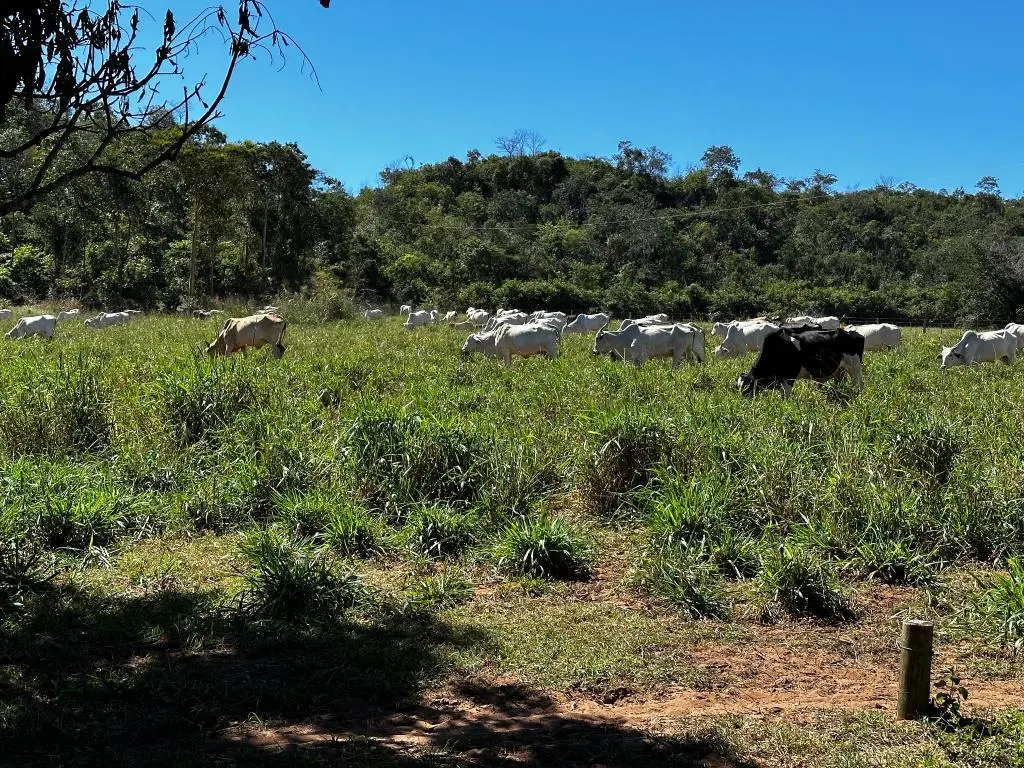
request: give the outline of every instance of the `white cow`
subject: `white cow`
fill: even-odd
[[[68,319],[76,317],[80,315],[80,310],[76,308],[74,309],[60,311],[56,317],[57,323],[65,319]]]
[[[864,351],[874,350],[897,349],[901,346],[901,329],[896,325],[884,323],[870,324],[845,326],[847,331],[854,331],[864,337],[865,341]]]
[[[13,310],[8,308],[3,308],[5,309],[0,309],[0,319],[6,319],[10,318],[13,314]]]
[[[412,305],[407,304],[403,304],[400,308],[400,316],[407,316],[412,313],[413,309]]]
[[[669,357],[673,358],[673,368],[678,367],[683,357],[692,354],[701,362],[704,358],[704,341],[703,332],[691,326],[686,326],[678,325],[661,325],[639,326],[639,332],[630,345],[627,355],[629,360],[639,366],[649,359]]]
[[[371,309],[364,311],[364,319],[369,320],[379,320],[385,318],[385,312],[380,309]]]
[[[498,328],[494,337],[494,344],[496,355],[501,358],[506,366],[510,366],[512,356],[526,357],[544,355],[553,360],[558,358],[561,334],[552,327],[542,324],[504,325]]]
[[[473,326],[481,327],[486,324],[490,317],[490,315],[487,311],[480,309],[476,309],[471,307],[467,313],[467,319],[475,325]]]
[[[56,318],[51,315],[23,317],[16,324],[4,337],[8,339],[19,339],[34,335],[44,336],[49,339],[53,338],[56,325]]]
[[[977,332],[972,330],[966,331],[954,347],[943,347],[939,355],[941,362],[940,368],[944,369],[955,366],[968,366],[981,362],[993,362],[1000,361],[1010,365],[1015,362],[1019,339],[1011,332],[1003,328],[997,331]]]
[[[144,315],[143,311],[131,309],[127,309],[122,311],[132,317],[138,317]],[[274,308],[270,311],[277,312],[276,308]]]
[[[609,315],[605,313],[589,314],[585,314],[581,313],[572,321],[566,324],[563,330],[566,333],[586,333],[592,331],[598,330],[607,325],[610,320]]]
[[[467,330],[477,328],[476,324],[471,321],[467,320],[468,321],[453,322],[455,323],[449,323],[450,327],[460,330]]]
[[[90,328],[104,328],[112,326],[127,324],[131,321],[132,315],[127,312],[106,313],[102,312],[95,317],[85,320],[84,325]]]
[[[758,317],[746,320],[735,320],[727,322],[715,322],[712,327],[712,334],[724,338],[730,327],[736,325],[756,325],[772,321],[763,315]]]
[[[447,311],[443,318],[443,322],[454,322],[457,318],[457,312],[453,311]]]
[[[429,311],[430,321],[431,324],[437,324],[440,318],[438,310],[434,309]]]
[[[530,321],[545,319],[557,319],[564,322],[567,321],[567,316],[565,313],[558,311],[536,311],[530,314]]]
[[[520,312],[506,312],[503,314],[499,314],[492,317],[487,320],[482,328],[486,331],[490,331],[505,325],[522,325],[529,322],[529,317],[526,313]]]
[[[215,340],[208,345],[207,352],[211,358],[218,356],[229,356],[239,351],[246,352],[249,348],[258,349],[269,344],[273,358],[280,360],[285,352],[283,340],[287,324],[282,318],[273,313],[261,313],[241,318],[228,318]]]
[[[641,326],[632,323],[616,331],[610,331],[605,328],[600,329],[595,337],[592,354],[597,355],[606,354],[613,358],[624,359],[632,343],[639,335]]]
[[[464,357],[469,355],[473,352],[479,352],[488,357],[495,358],[497,355],[494,342],[497,331],[488,331],[475,333],[469,335],[461,348],[461,352]]]
[[[764,322],[765,323],[741,324],[730,325],[722,342],[714,351],[715,358],[726,358],[742,356],[751,351],[759,352],[766,337],[780,327],[772,323]]]
[[[841,323],[840,318],[833,316],[823,316],[814,318],[813,322],[819,326],[823,330],[834,330],[839,328]]]
[[[664,324],[668,324],[669,320],[667,314],[663,313],[650,315],[635,319],[625,319],[621,321],[619,330],[623,330],[631,325],[641,325]]]
[[[784,323],[791,325],[798,325],[817,324],[817,319],[814,317],[805,315],[803,316],[794,316],[785,318]]]
[[[428,325],[432,323],[432,319],[430,313],[425,311],[414,311],[409,314],[405,323],[403,324],[406,330],[412,330],[417,327]]]
[[[1022,324],[1011,322],[1004,327],[1004,330],[1011,332],[1017,339],[1018,350],[1024,348],[1024,324]]]

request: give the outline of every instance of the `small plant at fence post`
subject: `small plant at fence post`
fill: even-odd
[[[916,620],[906,620],[903,624],[901,644],[901,656],[897,713],[897,719],[902,720],[920,719],[929,713],[933,626],[931,622]]]

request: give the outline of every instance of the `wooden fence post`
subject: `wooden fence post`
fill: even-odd
[[[905,620],[902,627],[901,656],[897,713],[897,720],[916,720],[928,714],[930,698],[931,664],[933,641],[933,626],[931,622],[918,620]]]

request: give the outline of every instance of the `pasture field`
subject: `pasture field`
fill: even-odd
[[[54,341],[4,342],[0,367],[0,762],[6,765],[682,765],[953,766],[1024,765],[1024,568],[1017,559],[1024,550],[1024,366],[991,365],[939,371],[936,353],[960,332],[906,330],[903,351],[866,354],[864,394],[799,382],[792,397],[740,398],[734,382],[753,357],[672,368],[661,362],[638,368],[591,356],[592,336],[565,338],[560,360],[495,361],[458,355],[465,334],[440,326],[406,333],[397,321],[289,325],[281,362],[262,351],[212,362],[201,352],[220,322],[157,316],[97,332],[65,323]],[[934,722],[894,722],[898,631],[904,617],[931,618],[937,626],[934,677],[954,672],[971,694],[958,715],[956,695]]]

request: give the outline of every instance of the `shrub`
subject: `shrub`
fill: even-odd
[[[541,513],[523,517],[508,524],[499,536],[496,552],[499,567],[517,575],[564,579],[583,578],[589,572],[589,564],[592,554],[589,546],[582,537],[572,532],[561,518]]]
[[[160,377],[160,384],[167,420],[175,437],[185,444],[193,444],[206,439],[213,430],[229,424],[242,413],[258,405],[258,391],[253,373],[236,359],[205,361],[195,356],[191,370],[167,372]]]
[[[413,608],[433,608],[440,609],[454,606],[466,602],[472,598],[472,585],[460,574],[451,570],[445,570],[438,573],[424,577],[406,591],[406,605]]]
[[[292,623],[333,621],[347,610],[364,602],[367,597],[366,589],[356,574],[348,569],[338,571],[326,550],[314,548],[311,538],[292,539],[276,528],[252,530],[243,540],[239,548],[249,567],[244,574],[244,588],[240,596],[240,605],[244,613],[254,618],[276,620]]]
[[[10,611],[22,608],[25,595],[31,593],[40,591],[53,579],[56,573],[52,557],[48,555],[35,543],[23,536],[9,536],[0,541],[0,618]]]
[[[784,542],[782,546],[769,553],[764,559],[759,577],[759,588],[766,603],[765,618],[771,618],[775,608],[780,608],[788,614],[799,617],[803,616],[835,620],[844,620],[854,617],[848,592],[843,588],[835,568],[811,552],[800,547],[791,542]]]
[[[405,535],[412,548],[418,553],[431,558],[448,558],[457,556],[472,543],[474,536],[474,522],[470,516],[442,507],[427,507],[414,512],[408,519],[405,530]]]
[[[675,444],[675,434],[666,424],[632,412],[624,416],[600,421],[592,433],[599,445],[582,472],[582,490],[587,507],[596,515],[609,521],[631,516],[635,511],[632,506],[633,495],[652,481],[655,470],[672,456]]]
[[[979,579],[979,583],[984,589],[972,599],[972,612],[989,631],[999,636],[1001,644],[1019,654],[1024,650],[1024,561],[1018,558],[1010,558],[1007,564],[1007,572],[1003,574],[995,574],[985,579]]]
[[[662,552],[649,557],[643,565],[640,578],[641,586],[665,599],[688,618],[703,619],[723,619],[729,615],[729,603],[725,594],[722,578],[713,567],[706,563],[698,561],[691,552],[678,552],[671,553]]]
[[[379,519],[359,507],[343,506],[334,509],[328,518],[323,535],[324,545],[345,556],[356,557],[368,557],[383,552],[383,525]]]

